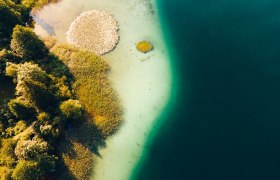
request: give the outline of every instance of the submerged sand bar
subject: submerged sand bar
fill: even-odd
[[[109,52],[114,49],[118,42],[119,41],[118,24],[114,17],[110,14],[104,11],[97,10],[88,11],[83,13],[72,22],[68,31],[66,34],[67,41],[71,44],[90,51],[98,55],[102,55]]]

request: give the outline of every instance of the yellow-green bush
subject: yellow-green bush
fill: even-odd
[[[78,121],[76,120],[81,120],[83,116],[82,111],[82,106],[78,100],[68,99],[70,100],[67,100],[61,103],[60,108],[60,110],[62,114],[66,119],[71,120]]]
[[[46,5],[50,3],[54,3],[60,1],[58,0],[22,0],[22,4],[27,7],[30,8],[40,8],[44,6],[45,5]]]
[[[145,53],[149,52],[153,50],[153,46],[150,42],[146,41],[141,41],[137,43],[136,46],[137,50],[143,53]]]

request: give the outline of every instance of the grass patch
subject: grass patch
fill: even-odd
[[[108,75],[110,68],[108,64],[100,57],[95,55],[90,52],[81,50],[73,46],[64,44],[59,44],[53,39],[47,39],[45,42],[46,45],[55,56],[68,66],[70,71],[74,78],[72,84],[75,94],[84,108],[86,115],[86,122],[78,126],[73,127],[66,131],[65,135],[61,140],[58,149],[63,163],[57,173],[56,179],[89,179],[94,167],[94,159],[100,156],[98,152],[98,148],[105,146],[105,139],[109,136],[116,132],[122,123],[123,117],[123,112],[122,105],[116,92],[112,87]]]
[[[98,151],[98,147],[104,146],[105,140],[100,133],[96,127],[91,123],[86,123],[76,128],[67,131],[60,144],[58,149],[59,149],[62,160],[64,164],[59,167],[61,167],[56,174],[55,179],[88,179],[92,173],[94,166],[94,157],[99,156]]]
[[[90,52],[81,50],[73,46],[64,44],[58,44],[51,40],[47,40],[46,45],[50,47],[50,51],[66,64],[69,68],[74,77],[73,87],[75,91],[77,97],[91,118],[94,123],[101,132],[106,137],[111,135],[117,131],[123,119],[123,109],[116,91],[112,88],[110,80],[108,78],[108,73],[110,72],[110,68],[108,64],[100,57],[95,55]]]

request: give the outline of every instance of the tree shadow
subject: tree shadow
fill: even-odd
[[[53,26],[49,25],[45,20],[35,15],[32,16],[33,18],[39,26],[40,26],[51,36],[55,36],[55,34],[56,34],[54,29]]]
[[[100,157],[99,149],[102,148],[106,147],[106,141],[105,143],[106,138],[98,128],[94,124],[90,122],[86,122],[86,123],[74,128],[68,130],[66,134],[66,138],[71,139],[71,141],[79,142],[80,143],[85,147],[87,148],[93,153]]]
[[[48,177],[45,179],[54,180],[60,179],[71,180],[77,180],[77,179],[74,175],[68,168],[66,164],[65,165],[64,161],[59,161],[59,163],[57,165],[58,168],[57,168],[56,172],[50,173]]]
[[[106,146],[105,139],[101,132],[89,119],[88,121],[77,124],[73,124],[66,130],[64,135],[60,139],[58,150],[60,160],[59,165],[59,169],[56,171],[57,175],[56,179],[74,179],[85,178],[90,176],[92,172],[94,167],[94,163],[93,154],[100,158],[102,158],[98,150]]]

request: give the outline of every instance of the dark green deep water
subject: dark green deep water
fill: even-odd
[[[163,180],[167,179],[202,180],[280,180],[280,174],[280,0],[158,0],[161,11],[162,22],[170,33],[167,41],[170,48],[174,49],[172,61],[178,84],[178,95],[173,101],[174,105],[165,122],[156,136],[136,176],[139,180]]]

